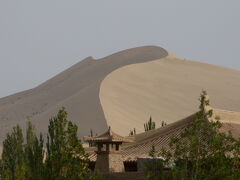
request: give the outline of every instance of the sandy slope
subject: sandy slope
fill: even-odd
[[[5,135],[14,125],[19,124],[24,126],[27,119],[32,120],[39,130],[46,133],[49,119],[52,116],[57,112],[60,107],[65,106],[69,113],[69,118],[79,126],[80,136],[88,135],[91,127],[95,133],[103,132],[107,128],[107,124],[102,109],[99,98],[99,90],[101,82],[108,74],[117,69],[126,65],[150,61],[164,57],[168,54],[165,50],[159,47],[151,46],[145,46],[147,47],[142,47],[130,49],[116,53],[107,57],[97,60],[89,57],[39,86],[33,89],[0,99],[0,143]]]
[[[100,95],[101,102],[107,122],[118,133],[127,135],[131,129],[136,128],[138,132],[142,132],[144,123],[148,120],[150,115],[159,127],[163,119],[166,123],[171,123],[184,118],[196,112],[199,104],[198,99],[202,89],[207,90],[210,96],[212,106],[217,108],[235,111],[240,111],[240,71],[202,63],[183,60],[171,55],[164,58],[150,62],[139,64],[135,64],[123,67],[116,70],[106,77],[101,86]],[[240,118],[232,120],[234,121],[240,123]],[[223,112],[220,116],[224,116]]]
[[[96,134],[105,131],[108,125],[112,126],[113,130],[122,135],[127,135],[130,129],[136,127],[138,132],[143,131],[143,123],[152,115],[158,126],[161,120],[170,123],[188,116],[197,110],[198,103],[197,99],[202,88],[209,91],[213,107],[235,111],[239,111],[240,107],[240,71],[220,67],[196,62],[182,60],[171,55],[163,49],[155,46],[146,46],[122,51],[101,59],[96,60],[91,57],[85,59],[58,75],[33,89],[0,99],[0,143],[5,135],[14,125],[19,124],[24,126],[27,119],[32,120],[39,130],[46,134],[49,118],[55,114],[61,106],[65,106],[69,113],[69,119],[75,122],[79,127],[80,136],[88,135],[91,127]]]

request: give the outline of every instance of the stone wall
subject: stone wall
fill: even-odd
[[[97,159],[95,166],[95,170],[99,170],[104,173],[113,172],[124,172],[124,165],[122,159],[122,155],[118,152],[98,152]]]
[[[95,166],[95,170],[99,170],[99,171],[107,173],[108,171],[109,173],[109,154],[105,152],[102,152],[98,154],[97,157],[96,163]]]
[[[109,168],[110,172],[124,172],[124,166],[122,156],[120,153],[115,152],[111,152],[109,155]]]

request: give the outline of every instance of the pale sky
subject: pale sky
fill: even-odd
[[[0,97],[4,96],[34,87],[45,81],[88,56],[99,58],[121,50],[144,45],[155,45],[160,46],[180,57],[229,67],[240,70],[240,0],[234,0],[124,0],[23,0],[0,0]]]

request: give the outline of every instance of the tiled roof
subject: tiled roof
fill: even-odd
[[[84,141],[89,142],[133,142],[133,137],[124,137],[117,134],[111,130],[111,127],[109,127],[108,131],[98,136],[92,137],[86,136],[84,137]]]
[[[154,144],[156,152],[160,152],[162,148],[169,148],[168,145],[172,137],[179,137],[180,135],[188,125],[189,123],[193,121],[195,113],[193,115],[181,120],[163,127],[153,130],[138,134],[134,137],[135,141],[130,143],[124,143],[122,146],[122,150],[123,160],[126,161],[133,161],[141,157],[148,157],[149,152]],[[240,116],[238,116],[240,113],[228,111],[213,109],[214,115],[215,116],[220,116],[222,122],[223,122],[223,126],[221,127],[221,131],[226,132],[231,131],[234,137],[240,137]],[[92,147],[91,151],[88,147],[85,151],[89,152],[91,161],[95,161],[96,159],[96,155]],[[234,123],[230,123],[230,119],[234,119]],[[221,118],[222,115],[223,118]]]

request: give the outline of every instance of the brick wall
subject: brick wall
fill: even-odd
[[[110,153],[109,156],[109,168],[110,172],[124,172],[124,166],[122,158],[122,155],[119,153]]]
[[[95,169],[105,173],[110,172],[124,172],[124,166],[122,158],[122,155],[118,152],[99,152],[97,156],[97,160],[95,165]]]

